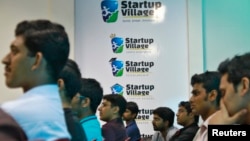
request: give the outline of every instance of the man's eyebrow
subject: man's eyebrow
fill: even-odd
[[[10,49],[17,49],[17,47],[13,44],[11,44],[10,47]]]
[[[198,92],[198,90],[192,90],[191,93],[194,94]]]

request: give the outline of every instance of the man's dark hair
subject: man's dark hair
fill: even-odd
[[[122,95],[116,94],[106,94],[108,95],[104,95],[103,98],[104,99],[110,102],[111,102],[111,106],[113,107],[114,106],[118,106],[119,108],[119,114],[121,118],[124,112],[125,112],[126,108],[127,101],[126,100]]]
[[[35,56],[37,52],[41,52],[43,55],[48,64],[47,67],[49,73],[55,82],[57,81],[57,76],[64,66],[68,58],[69,54],[70,47],[68,36],[63,26],[59,24],[50,22],[49,20],[36,20],[28,21],[26,20],[19,23],[16,28],[15,33],[16,36],[22,36],[24,39],[24,43],[27,48],[28,48],[30,57],[31,56]]]
[[[220,81],[221,76],[219,72],[215,71],[207,71],[205,72],[200,74],[196,74],[192,76],[191,81],[191,85],[194,86],[196,84],[202,84],[204,89],[205,89],[207,94],[213,90],[216,90],[218,94],[216,98],[216,105],[219,106],[219,102],[221,97],[221,93],[219,89]]]
[[[236,55],[230,60],[231,59],[227,59],[220,63],[219,68],[218,66],[218,71],[222,74],[228,74],[228,82],[232,82],[234,86],[234,89],[237,91],[236,87],[240,82],[243,77],[246,77],[250,79],[250,52],[249,52],[242,55]]]
[[[90,78],[83,78],[81,79],[82,83],[82,86],[79,92],[81,96],[86,97],[88,97],[90,100],[90,107],[92,111],[93,112],[95,113],[98,107],[101,102],[103,95],[103,89],[100,84],[96,79]]]
[[[153,114],[155,114],[162,118],[164,122],[165,121],[168,121],[169,123],[169,127],[173,126],[175,114],[173,110],[168,107],[159,107],[153,110]]]
[[[136,102],[130,101],[128,103],[127,101],[126,109],[130,110],[132,114],[133,114],[137,115],[135,116],[136,118],[139,111],[139,108]]]
[[[181,101],[178,106],[180,107],[184,107],[186,110],[189,115],[192,111],[191,106],[189,101]],[[194,115],[194,119],[195,123],[198,123],[199,121],[199,115]]]
[[[66,96],[70,101],[79,91],[81,87],[81,73],[79,68],[76,62],[71,59],[68,59],[66,63],[66,64],[61,72],[60,71],[59,78],[63,79],[65,86],[66,92]]]

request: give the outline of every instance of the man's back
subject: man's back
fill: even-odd
[[[8,102],[2,104],[2,108],[14,118],[26,132],[30,140],[34,140],[43,139],[47,141],[53,140],[61,138],[69,138],[70,136],[67,130],[65,121],[64,117],[64,113],[62,109],[61,101],[59,96],[58,89],[57,85],[43,85],[45,86],[40,86],[32,89],[24,94],[19,99]]]
[[[134,119],[133,121],[129,123],[126,127],[126,131],[128,135],[129,139],[130,137],[129,141],[140,141],[141,137],[140,135],[140,131]]]
[[[89,116],[82,119],[80,121],[81,124],[83,129],[85,130],[86,136],[88,141],[93,141],[93,140],[97,141],[101,141],[103,140],[102,138],[101,127],[100,123],[97,118],[97,116],[93,115],[91,116]]]

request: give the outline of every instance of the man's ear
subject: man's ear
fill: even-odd
[[[35,61],[33,65],[32,66],[32,70],[36,70],[38,68],[42,65],[43,54],[41,52],[37,52],[35,56]]]
[[[209,101],[215,101],[218,94],[217,90],[213,90],[209,93],[208,97]]]
[[[133,118],[135,119],[136,117],[136,113],[132,113]]]
[[[86,97],[82,100],[81,105],[81,107],[86,107],[90,105],[90,98]]]
[[[164,122],[165,127],[169,127],[169,121],[167,120],[165,121]]]
[[[112,109],[113,109],[113,113],[118,113],[119,115],[119,109],[120,111],[119,106],[113,106]]]
[[[66,89],[65,88],[65,85],[63,79],[59,78],[61,79],[58,79],[57,84],[58,82],[59,91],[62,90]]]
[[[249,89],[249,84],[250,86],[249,82],[249,78],[245,77],[244,76],[241,80],[241,84],[239,88],[238,87],[238,91],[240,91],[240,95],[243,96],[247,93],[248,93]]]

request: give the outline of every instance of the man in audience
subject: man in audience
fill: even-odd
[[[189,102],[187,101],[181,101],[179,104],[178,111],[176,115],[177,119],[177,123],[182,126],[184,127],[179,130],[178,130],[170,140],[171,141],[192,141],[195,135],[199,128],[198,124],[199,118],[199,116],[192,113],[192,110]]]
[[[96,111],[98,107],[101,102],[103,95],[103,89],[100,84],[96,79],[90,78],[82,78],[82,86],[78,94],[74,96],[71,103],[74,110],[77,114],[80,120],[82,127],[85,131],[87,138],[88,141],[102,141],[101,126],[101,125],[96,115]]]
[[[126,131],[122,118],[123,113],[125,112],[126,108],[127,101],[126,100],[122,95],[114,94],[106,94],[108,95],[104,95],[103,98],[102,102],[99,108],[98,108],[101,120],[106,122],[107,123],[102,126],[102,136],[104,137],[104,141],[124,141],[128,139],[126,132]]]
[[[218,68],[219,71],[222,75],[220,83],[220,89],[222,93],[221,105],[221,109],[217,112],[213,118],[211,119],[210,124],[245,124],[250,125],[250,70],[250,52],[249,52],[242,55],[238,55],[234,56],[231,60],[227,59],[220,64]]]
[[[48,141],[63,140],[68,140],[71,138],[69,133],[67,130],[65,119],[57,84],[58,75],[66,63],[69,53],[69,40],[64,28],[62,25],[45,20],[35,20],[31,21],[23,21],[18,24],[15,31],[15,35],[16,37],[10,46],[10,52],[3,58],[2,62],[5,66],[5,72],[4,74],[6,78],[5,83],[10,88],[22,88],[24,93],[20,98],[2,104],[2,108],[14,118],[27,134],[29,140],[44,140]]]
[[[200,74],[196,74],[192,76],[191,80],[191,84],[193,88],[192,91],[192,96],[190,97],[190,101],[192,112],[197,115],[200,115],[203,121],[203,122],[196,134],[194,138],[194,141],[207,141],[208,137],[207,130],[208,132],[208,124],[210,119],[213,115],[215,112],[219,110],[219,103],[221,96],[221,94],[219,90],[220,76],[219,72],[213,71],[207,71],[205,72]]]
[[[126,106],[126,110],[123,114],[123,120],[125,120],[126,124],[126,131],[129,138],[129,141],[140,141],[141,138],[140,131],[137,125],[135,120],[139,111],[139,109],[137,103],[133,102],[134,101],[129,101]]]
[[[87,141],[85,133],[79,122],[79,120],[75,113],[72,110],[71,101],[74,96],[78,93],[81,87],[81,75],[80,70],[76,62],[71,59],[68,59],[68,60],[62,71],[60,72],[58,82],[59,89],[60,95],[62,102],[64,113],[65,118],[68,130],[71,135],[72,138],[71,141]]]
[[[153,127],[155,132],[152,137],[152,141],[169,141],[171,137],[175,134],[178,129],[173,125],[174,121],[175,113],[174,114],[173,110],[168,107],[159,107],[153,110],[153,122],[152,120]]]

